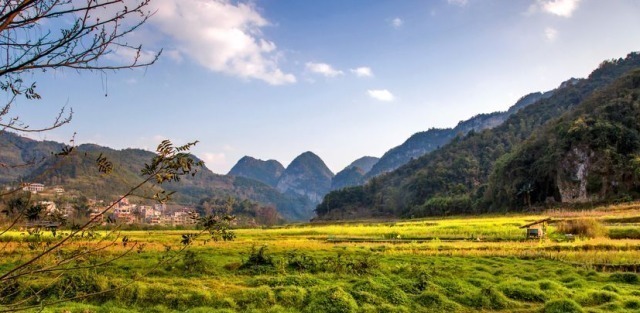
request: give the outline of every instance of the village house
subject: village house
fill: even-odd
[[[22,187],[23,191],[28,191],[34,194],[44,191],[45,185],[40,183],[23,183]]]

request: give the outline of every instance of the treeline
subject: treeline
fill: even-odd
[[[236,223],[242,226],[275,225],[285,221],[273,206],[263,205],[249,200],[236,198],[228,196],[226,197],[211,197],[202,199],[196,207],[196,211],[202,216],[221,216],[232,215],[236,217]]]
[[[559,163],[571,148],[593,141],[591,148],[602,152],[592,161],[599,163],[593,169],[589,190],[594,194],[600,193],[599,199],[612,199],[624,194],[635,198],[635,178],[621,173],[633,163],[636,144],[640,141],[630,124],[637,123],[637,87],[634,83],[639,75],[633,69],[640,67],[640,53],[631,53],[626,58],[603,62],[587,79],[574,80],[558,89],[549,97],[530,105],[513,115],[498,127],[457,137],[450,143],[389,173],[372,180],[363,186],[344,189],[328,194],[316,210],[320,218],[337,218],[386,216],[390,215],[402,217],[510,211],[527,209],[531,205],[538,205],[546,201],[563,201],[558,185],[557,172],[564,167]],[[583,118],[585,129],[579,121],[573,126],[572,115]],[[600,171],[604,175],[617,172],[607,179],[595,178]],[[567,171],[574,162],[567,159]],[[568,123],[576,128],[569,133]],[[564,140],[571,137],[581,141]],[[630,74],[614,84],[626,73]],[[586,114],[599,108],[595,114]],[[623,108],[627,111],[615,112]]]

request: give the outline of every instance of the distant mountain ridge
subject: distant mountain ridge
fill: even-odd
[[[458,137],[439,149],[413,160],[391,172],[372,178],[367,184],[330,192],[316,209],[319,219],[346,219],[380,217],[413,217],[490,212],[523,211],[532,205],[543,205],[554,202],[571,203],[575,202],[632,200],[640,198],[640,135],[640,53],[633,52],[623,58],[604,61],[585,79],[571,79],[563,83],[551,96],[540,99],[509,116],[505,122],[496,127]]]
[[[456,127],[441,129],[433,128],[426,131],[417,133],[413,135],[402,144],[386,152],[374,166],[371,170],[367,172],[362,183],[371,178],[387,172],[390,172],[407,163],[412,159],[418,158],[447,144],[457,136],[461,135],[465,135],[472,130],[477,132],[487,129],[493,128],[503,123],[507,118],[521,109],[539,100],[550,96],[554,91],[549,91],[544,93],[540,92],[531,93],[521,98],[512,106],[506,111],[483,114],[479,114],[465,121],[460,121]]]
[[[276,187],[279,179],[285,170],[284,166],[279,162],[275,160],[271,160],[263,161],[249,156],[245,156],[240,159],[228,173],[228,175],[238,176],[253,179],[264,183],[272,187]]]
[[[323,197],[330,191],[331,185],[331,181],[334,175],[330,169],[326,165],[322,159],[315,154],[308,151],[300,155],[293,160],[285,170],[278,181],[277,188],[281,193],[301,195],[309,199],[315,203],[321,202]]]
[[[39,182],[50,186],[59,185],[69,190],[75,190],[88,197],[103,199],[109,201],[124,193],[132,186],[140,182],[140,170],[156,155],[149,151],[138,149],[129,149],[117,150],[93,144],[84,144],[76,147],[76,153],[64,158],[54,156],[63,149],[64,144],[48,141],[37,141],[22,137],[10,132],[0,132],[0,164],[15,165],[33,163],[33,165],[16,167],[9,166],[0,168],[0,184],[14,184],[22,182]],[[174,197],[174,202],[185,205],[195,205],[203,198],[231,196],[240,199],[245,199],[257,202],[263,205],[272,205],[287,220],[307,220],[313,216],[314,203],[304,197],[294,194],[284,194],[269,185],[249,178],[215,174],[204,166],[194,177],[185,177],[179,182],[162,185],[163,190],[177,191]],[[100,153],[114,163],[114,171],[108,175],[98,173],[95,161]],[[148,195],[159,190],[142,189]]]
[[[379,158],[369,156],[365,156],[354,161],[349,165],[335,175],[332,180],[331,185],[331,190],[335,190],[340,189],[347,187],[359,185],[363,183],[365,176],[379,160]]]

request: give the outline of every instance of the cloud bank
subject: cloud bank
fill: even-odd
[[[264,38],[261,29],[270,23],[263,18],[253,5],[244,3],[235,3],[228,0],[157,0],[152,2],[152,6],[156,10],[156,14],[150,19],[149,23],[163,34],[171,39],[175,46],[168,49],[172,52],[171,59],[178,60],[185,56],[196,61],[200,65],[211,70],[246,79],[258,79],[273,85],[279,85],[297,82],[293,74],[283,72],[278,65],[279,52],[275,43]]]

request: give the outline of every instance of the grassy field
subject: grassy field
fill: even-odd
[[[434,312],[640,312],[640,278],[636,272],[640,269],[639,205],[633,204],[577,212],[556,211],[538,215],[490,216],[386,222],[369,221],[315,225],[291,225],[267,229],[238,229],[236,241],[214,242],[204,235],[197,238],[188,249],[180,252],[182,235],[196,231],[125,231],[118,233],[99,232],[91,238],[77,238],[65,251],[105,246],[112,241],[118,244],[75,260],[73,264],[96,264],[132,250],[105,267],[91,267],[70,272],[36,276],[18,280],[13,301],[40,289],[38,296],[29,298],[26,303],[37,304],[37,299],[47,302],[62,298],[82,297],[79,301],[56,304],[44,308],[44,312]],[[549,227],[550,237],[545,240],[526,240],[524,230],[518,227],[543,217],[596,220],[605,231],[594,238],[567,237],[558,233],[554,224]],[[34,247],[32,235],[12,231],[0,237],[0,274],[42,247]],[[54,239],[50,233],[43,233],[41,246]],[[121,243],[124,236],[129,240],[126,246]]]

